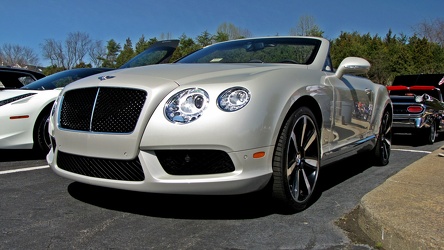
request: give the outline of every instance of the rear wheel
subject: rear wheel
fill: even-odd
[[[297,212],[304,209],[312,196],[317,182],[320,166],[320,134],[318,126],[313,113],[306,107],[301,107],[294,112],[287,120],[284,124],[279,135],[273,158],[273,189],[272,193],[273,197],[282,204],[284,204],[284,208],[292,212]]]
[[[375,164],[381,166],[388,165],[391,151],[392,131],[391,129],[392,123],[391,115],[389,111],[385,111],[381,122],[377,139],[375,148],[371,151],[371,156]]]
[[[430,127],[426,129],[425,135],[424,135],[426,139],[426,143],[431,144],[433,144],[435,142],[436,138],[436,128],[434,120],[430,125]]]

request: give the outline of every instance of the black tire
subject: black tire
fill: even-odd
[[[392,124],[392,120],[391,115],[389,111],[385,111],[382,118],[376,142],[376,147],[372,150],[370,155],[373,160],[374,164],[379,166],[383,166],[388,165],[391,151],[392,132],[391,128]]]
[[[44,114],[40,115],[36,123],[34,139],[34,148],[37,152],[45,155],[49,152],[51,144],[50,137],[48,132],[49,118],[50,113],[42,113]]]
[[[313,114],[307,107],[300,107],[285,122],[280,132],[273,156],[273,176],[272,195],[274,199],[284,205],[284,209],[291,212],[297,212],[305,209],[314,192],[319,173],[320,165],[320,130]]]
[[[435,142],[436,138],[436,126],[434,121],[432,121],[429,128],[426,129],[425,132],[424,136],[427,144],[433,144]]]

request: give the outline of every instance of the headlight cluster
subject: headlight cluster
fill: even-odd
[[[209,95],[205,90],[198,88],[189,88],[181,91],[169,98],[165,105],[164,110],[165,117],[171,122],[181,124],[186,124],[198,119],[209,104]],[[250,93],[247,89],[240,87],[233,87],[222,92],[217,99],[217,106],[222,110],[228,112],[233,112],[238,110],[247,105],[251,97]]]
[[[225,111],[230,112],[236,111],[242,108],[246,105],[247,105],[250,99],[250,94],[248,90],[244,88],[240,87],[235,87],[228,89],[221,93],[218,98],[217,100],[217,104],[219,108]]]
[[[209,97],[206,91],[201,89],[195,88],[193,89],[186,89],[173,95],[167,102],[164,109],[164,112],[167,119],[172,122],[175,123],[185,124],[193,121],[201,116],[203,111],[205,110],[209,102]]]

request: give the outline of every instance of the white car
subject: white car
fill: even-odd
[[[46,155],[49,151],[50,143],[48,132],[48,118],[54,102],[62,89],[67,85],[82,78],[106,71],[115,70],[112,68],[79,68],[62,71],[43,78],[26,85],[16,84],[23,87],[16,89],[0,89],[0,149],[33,149]],[[164,40],[153,44],[147,49],[120,67],[123,68],[137,67],[146,65],[162,63],[168,63],[180,40]]]
[[[75,69],[62,71],[40,79],[17,89],[6,89],[0,90],[0,149],[35,149],[42,152],[46,155],[48,153],[50,143],[48,133],[47,121],[53,104],[63,87],[72,82],[86,76],[110,70],[106,68],[85,68],[83,69]]]
[[[366,153],[377,165],[386,165],[389,161],[391,144],[392,105],[385,86],[373,83],[367,78],[347,74],[365,74],[371,66],[365,59],[353,57],[345,58],[334,72],[329,52],[331,44],[326,39],[314,37],[264,37],[229,41],[210,45],[183,58],[174,63],[117,70],[82,79],[63,90],[51,114],[49,131],[53,145],[46,159],[55,173],[72,180],[99,186],[144,192],[207,195],[232,195],[271,189],[272,197],[290,211],[300,211],[306,207],[315,189],[321,167],[357,153]],[[357,106],[371,108],[372,112],[364,119],[355,110]]]

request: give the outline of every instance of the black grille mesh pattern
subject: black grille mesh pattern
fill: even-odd
[[[169,174],[174,175],[197,175],[210,174],[225,173],[234,171],[235,169],[234,165],[229,156],[225,152],[216,150],[157,150],[155,153],[164,170]]]
[[[118,88],[86,88],[82,89],[77,89],[66,92],[63,99],[60,115],[60,126],[65,129],[98,132],[121,133],[129,133],[133,131],[136,125],[147,95],[145,91],[136,89]]]
[[[60,117],[60,126],[63,128],[75,130],[88,131],[90,130],[90,123],[91,115],[93,110],[94,104],[98,89],[96,88],[87,88],[83,89],[73,90],[65,93],[62,104],[61,108]]]
[[[60,151],[58,151],[57,164],[59,168],[74,173],[87,176],[106,179],[129,181],[142,181],[145,179],[141,164],[138,158],[131,160],[118,160],[87,157],[70,154]]]

